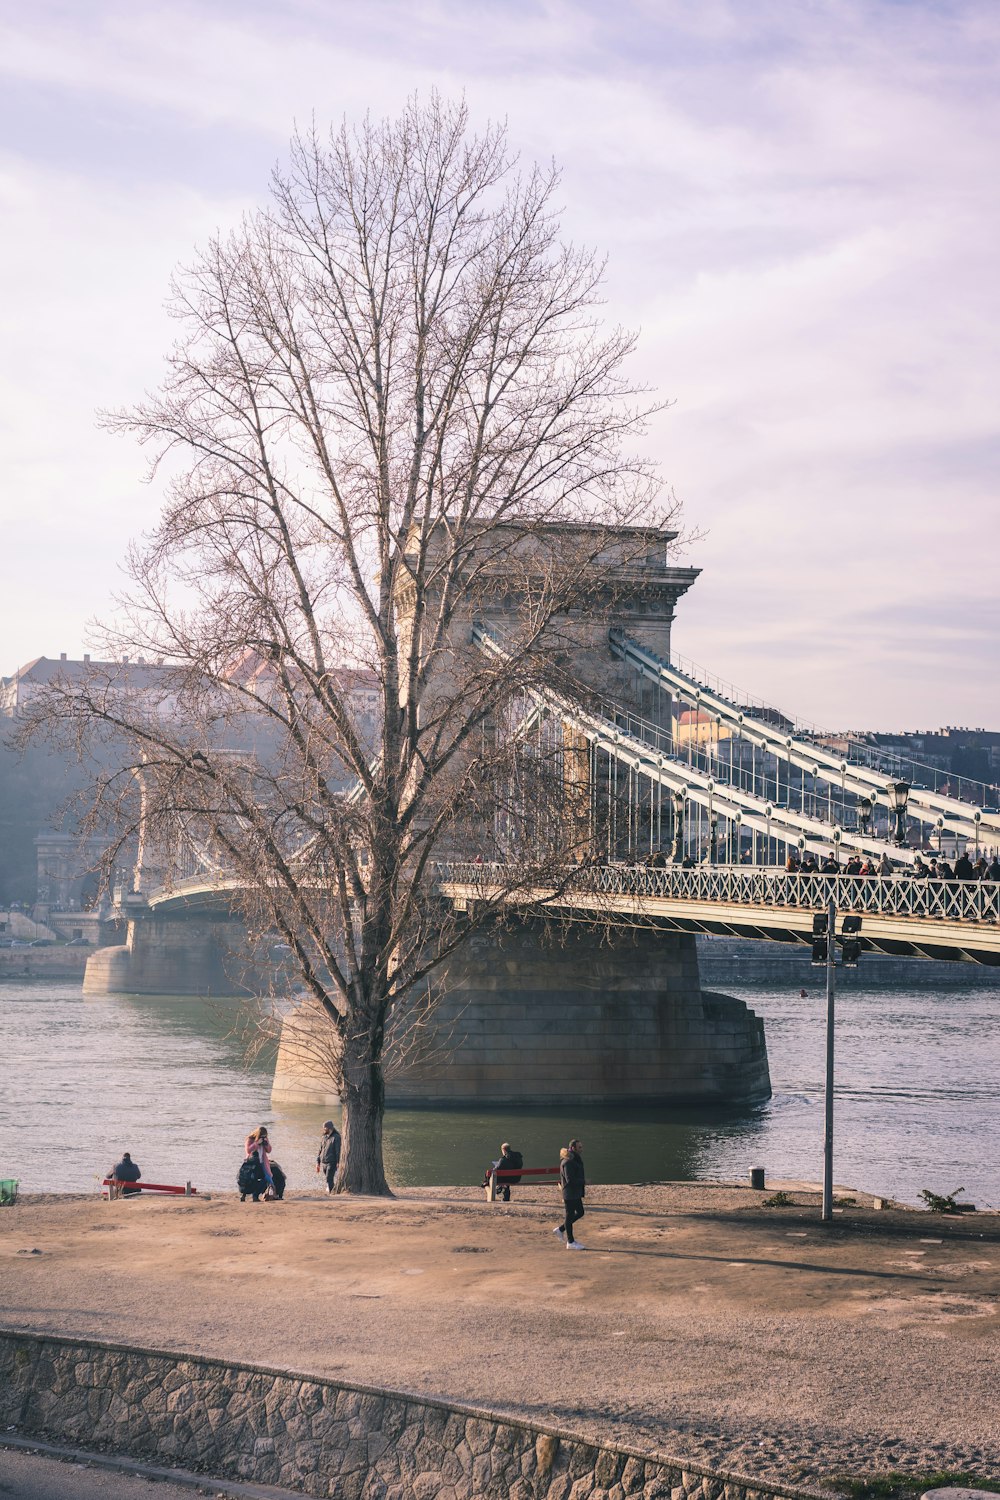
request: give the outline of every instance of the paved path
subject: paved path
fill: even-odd
[[[219,1500],[294,1500],[290,1492],[264,1486],[246,1486],[187,1474],[181,1483],[163,1477],[166,1471],[151,1465],[119,1466],[119,1461],[109,1458],[96,1458],[71,1450],[60,1450],[48,1444],[44,1452],[12,1447],[0,1437],[0,1500],[190,1500],[197,1495],[215,1497]]]
[[[295,1195],[283,1204],[241,1205],[232,1194],[179,1202],[27,1199],[0,1216],[0,1304],[2,1323],[207,1353],[443,1396],[718,1465],[800,1481],[877,1469],[954,1469],[1000,1480],[1000,1216],[955,1219],[847,1206],[830,1227],[819,1224],[817,1196],[797,1194],[798,1207],[766,1209],[750,1190],[653,1185],[592,1190],[581,1232],[589,1251],[571,1256],[551,1233],[557,1210],[551,1189],[520,1190],[511,1205],[488,1208],[473,1190],[409,1189],[394,1202]]]

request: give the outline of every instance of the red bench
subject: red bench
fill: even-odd
[[[107,1189],[108,1199],[115,1199],[123,1195],[124,1188],[134,1190],[127,1195],[134,1196],[136,1190],[148,1192],[158,1192],[172,1195],[189,1196],[196,1195],[198,1190],[188,1182],[183,1185],[168,1185],[139,1181],[135,1182],[105,1177],[102,1181],[102,1189]]]
[[[492,1165],[487,1169],[485,1187],[487,1202],[495,1202],[497,1198],[497,1186],[506,1179],[521,1179],[532,1176],[541,1177],[559,1177],[560,1166],[532,1168],[525,1167],[500,1170]]]

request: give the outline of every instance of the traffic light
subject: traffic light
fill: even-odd
[[[841,950],[842,963],[846,967],[857,967],[860,954],[860,942],[857,935],[860,931],[862,924],[862,918],[857,915],[845,915],[842,925]]]
[[[813,966],[821,966],[827,964],[828,954],[828,918],[826,913],[813,914],[812,925],[812,956],[811,961]]]

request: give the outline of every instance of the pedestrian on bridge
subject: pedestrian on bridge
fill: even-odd
[[[584,1216],[585,1174],[582,1156],[582,1142],[575,1137],[566,1148],[560,1150],[560,1179],[565,1213],[563,1222],[554,1228],[554,1233],[564,1241],[567,1249],[580,1251],[586,1247],[573,1236],[573,1224]]]

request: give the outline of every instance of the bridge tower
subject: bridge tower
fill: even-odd
[[[554,932],[535,919],[476,933],[448,968],[431,1019],[407,1051],[406,1064],[388,1083],[389,1103],[430,1105],[544,1105],[749,1102],[769,1097],[770,1087],[763,1022],[738,999],[701,991],[694,936],[648,927],[611,929],[607,924],[578,922]],[[583,687],[653,718],[642,680],[611,655],[607,631],[616,625],[666,659],[676,605],[700,570],[673,566],[669,556],[675,533],[633,527],[603,528],[556,525],[534,528],[528,536],[488,533],[489,559],[477,559],[477,584],[452,632],[456,650],[467,649],[473,625],[484,625],[500,640],[516,638],[533,603],[569,569],[587,566],[594,581],[579,602],[557,617],[545,636],[552,661]],[[290,1018],[278,1053],[273,1102],[332,1104],[332,1085],[303,1036],[307,1021],[300,1012]],[[565,764],[575,789],[590,772],[587,743],[567,726],[563,729]]]

